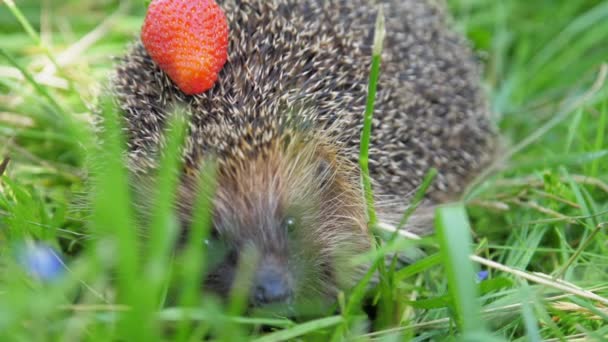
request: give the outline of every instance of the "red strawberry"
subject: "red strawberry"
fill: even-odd
[[[214,0],[153,0],[149,6],[142,30],[141,36],[143,44],[152,58],[159,66],[175,83],[184,93],[189,95],[202,93],[212,88],[227,59],[228,53],[228,26],[226,18],[222,10]]]

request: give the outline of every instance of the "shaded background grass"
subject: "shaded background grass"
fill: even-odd
[[[399,271],[388,270],[390,291],[379,292],[385,301],[393,303],[388,314],[369,331],[355,291],[345,296],[346,309],[311,322],[264,316],[243,318],[240,310],[227,311],[214,301],[197,295],[180,303],[187,304],[158,311],[165,303],[164,288],[192,285],[188,271],[201,266],[196,261],[187,267],[171,267],[196,259],[196,248],[174,260],[161,243],[151,251],[138,251],[135,233],[118,229],[128,225],[128,195],[118,184],[126,182],[115,153],[100,154],[86,130],[102,83],[112,65],[110,57],[120,55],[139,30],[144,14],[144,1],[21,1],[15,2],[35,31],[29,35],[4,3],[0,6],[0,155],[12,158],[8,170],[0,180],[0,339],[5,340],[90,340],[170,338],[189,341],[207,335],[226,340],[262,335],[269,341],[304,336],[308,339],[376,339],[398,337],[425,340],[459,336],[460,327],[466,327],[457,314],[474,293],[448,291],[448,284],[473,284],[475,280],[448,276],[459,267],[437,251],[443,240],[433,237],[420,242],[398,240],[395,249],[419,244],[428,256]],[[451,0],[456,27],[470,37],[485,65],[485,84],[507,147],[497,166],[466,195],[467,212],[471,216],[474,254],[500,264],[482,264],[488,278],[479,282],[479,308],[483,323],[496,338],[529,340],[579,338],[608,339],[608,250],[605,225],[608,209],[608,126],[608,95],[602,63],[608,62],[608,3],[604,1]],[[18,261],[35,247],[34,241],[41,241],[61,252],[67,270],[50,282],[31,277]],[[111,191],[95,193],[95,215],[77,199],[90,191],[85,182],[97,155],[102,157],[101,168],[94,176]],[[466,218],[458,212],[444,214],[457,219],[437,225],[450,229],[467,229]],[[159,237],[171,236],[170,213],[163,214],[157,223]],[[465,239],[448,242],[443,251],[467,252]],[[170,190],[158,196],[159,206],[171,202]],[[122,247],[105,238],[121,235]],[[36,86],[24,79],[23,70],[34,78]],[[118,146],[104,146],[105,150],[120,150]],[[200,236],[204,236],[205,224],[200,225]],[[478,339],[489,340],[483,331]],[[582,290],[591,290],[601,298]]]

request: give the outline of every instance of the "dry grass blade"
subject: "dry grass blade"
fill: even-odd
[[[553,304],[552,306],[556,309],[563,311],[566,311],[574,313],[579,313],[583,314],[587,316],[593,320],[602,320],[602,317],[596,315],[588,309],[580,306],[574,303],[561,301]],[[607,314],[608,316],[608,308],[597,308],[598,310]]]
[[[585,240],[585,241],[581,243],[579,247],[570,257],[564,265],[560,269],[555,276],[556,278],[561,277],[565,274],[566,271],[574,262],[588,246],[592,243],[599,232],[603,229],[608,226],[608,223],[604,222],[597,225],[595,229],[591,233]]]
[[[570,223],[575,223],[576,221],[575,219],[568,216],[560,213],[556,211],[540,205],[534,201],[523,201],[516,199],[514,199],[509,201],[520,206],[532,209],[544,214],[554,217],[556,219]]]
[[[8,164],[9,164],[10,158],[7,157],[3,159],[3,160],[0,164],[0,176],[2,176],[7,168]]]
[[[493,186],[498,187],[513,187],[522,186],[541,187],[544,185],[544,181],[536,177],[524,177],[526,178],[515,179],[511,179],[499,180],[493,183]],[[608,193],[608,184],[599,179],[583,175],[571,175],[571,178],[578,183],[583,185],[587,185],[594,186],[602,190],[603,192]],[[565,182],[569,181],[564,177],[561,177],[560,180],[561,182]]]
[[[36,74],[38,75],[33,75],[35,81],[42,85],[64,90],[69,89],[69,85],[67,80],[63,78],[51,75]],[[9,78],[21,81],[25,80],[25,78],[19,69],[14,67],[0,66],[0,78]]]
[[[567,341],[572,342],[585,342],[589,341],[588,336],[586,333],[581,333],[579,334],[578,334],[567,336]],[[555,338],[553,339],[548,339],[544,341],[546,342],[560,342],[565,340],[563,339]]]
[[[537,189],[531,189],[531,192],[539,196],[557,201],[565,204],[572,207],[573,208],[580,209],[581,207],[580,205],[572,201],[570,201],[566,199]]]
[[[533,274],[510,267],[491,260],[486,259],[472,254],[469,258],[473,261],[483,265],[527,280],[536,283],[543,285],[575,295],[592,300],[597,301],[605,305],[608,305],[608,299],[598,295],[590,291],[579,288],[571,284],[561,281],[553,280],[551,276],[545,275]],[[405,238],[420,240],[421,237],[411,233],[399,231],[399,234]],[[379,225],[379,229],[385,229],[391,232],[397,229],[387,224]]]
[[[357,339],[366,340],[369,338],[379,338],[382,336],[414,329],[423,329],[438,328],[449,324],[451,318],[442,318],[435,320],[411,324],[399,327],[369,333],[357,336]],[[568,302],[559,301],[559,300],[571,297],[573,294],[564,294],[560,295],[554,296],[543,299],[546,302],[556,302],[549,305],[558,310],[572,310],[575,306],[583,312],[590,313],[587,309]],[[517,310],[519,310],[523,305],[523,303],[516,303],[493,308],[487,309],[482,312],[484,316],[495,314],[503,314]],[[594,291],[605,290],[607,287],[596,287],[589,290]],[[604,311],[607,309],[602,309],[600,310]],[[565,306],[566,303],[569,306]]]
[[[505,272],[533,282],[582,297],[588,299],[597,301],[605,305],[608,305],[608,299],[600,296],[590,291],[578,288],[571,284],[561,281],[552,280],[551,277],[546,275],[541,276],[538,274],[533,274],[506,266],[502,264],[474,255],[469,257],[474,261],[485,266]]]

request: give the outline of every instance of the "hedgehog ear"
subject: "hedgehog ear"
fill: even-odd
[[[320,156],[320,157],[316,166],[315,173],[316,178],[319,180],[322,188],[328,185],[332,178],[332,165],[330,161],[324,156]]]
[[[316,176],[322,179],[327,179],[331,172],[331,165],[329,161],[324,157],[321,157],[317,165],[316,170]]]
[[[283,135],[282,141],[282,145],[283,151],[286,151],[289,147],[292,141],[292,139],[291,134],[287,133]]]

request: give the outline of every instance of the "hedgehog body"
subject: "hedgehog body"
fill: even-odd
[[[197,188],[194,179],[208,155],[217,157],[219,164],[218,190],[215,198],[214,231],[232,250],[209,277],[206,285],[223,295],[230,289],[237,252],[247,245],[255,246],[261,253],[260,279],[252,297],[255,304],[291,299],[299,300],[311,293],[333,296],[338,288],[347,287],[356,277],[359,267],[347,266],[349,259],[370,247],[358,166],[359,144],[365,105],[377,7],[366,0],[218,0],[225,12],[230,29],[229,56],[215,86],[201,95],[184,95],[150,57],[138,41],[119,64],[113,79],[113,87],[125,116],[129,153],[129,166],[134,174],[145,174],[156,167],[170,110],[174,104],[182,104],[190,114],[188,138],[183,151],[186,172],[181,185],[178,203],[184,225],[188,225]],[[433,0],[392,0],[383,2],[386,14],[386,37],[372,130],[369,162],[382,221],[394,222],[408,205],[408,199],[432,166],[440,171],[428,194],[430,204],[458,195],[470,180],[490,159],[494,149],[495,135],[480,85],[477,64],[466,42],[450,29],[444,7]]]

